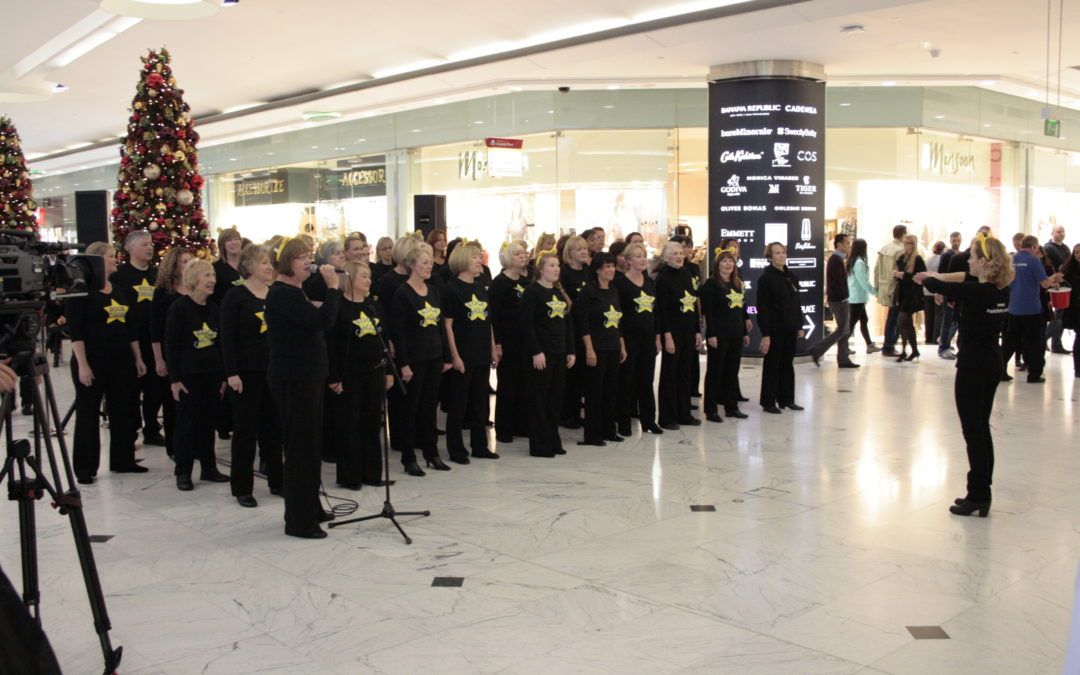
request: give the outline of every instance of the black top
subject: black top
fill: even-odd
[[[495,342],[501,345],[510,340],[520,339],[519,320],[519,307],[522,296],[529,283],[526,277],[521,277],[515,281],[511,279],[505,274],[501,272],[491,283],[489,290],[490,309]]]
[[[701,273],[699,265],[686,259],[682,268],[687,271],[691,277],[692,285],[695,294],[699,291],[701,284]]]
[[[167,291],[161,288],[155,288],[152,302],[151,335],[152,342],[162,343],[164,339],[167,314],[170,307],[181,295],[171,291]]]
[[[590,280],[590,271],[588,267],[584,266],[578,270],[573,269],[568,263],[561,266],[559,280],[562,287],[572,302],[576,300],[578,295],[584,288]]]
[[[109,294],[99,291],[91,291],[87,296],[65,298],[64,311],[71,341],[84,341],[88,360],[93,364],[107,365],[98,359],[133,358],[130,343],[137,340],[137,327],[129,318],[131,308],[126,303],[125,294],[115,284]]]
[[[236,375],[241,372],[265,372],[268,365],[269,347],[265,317],[265,300],[255,296],[243,283],[226,293],[220,309],[221,341],[226,376]]]
[[[355,302],[342,298],[339,303],[336,320],[332,329],[328,334],[330,382],[340,382],[347,378],[367,378],[377,366],[383,355],[378,333],[382,329],[383,319],[380,307],[369,295],[363,302]]]
[[[442,309],[442,296],[438,287],[431,284],[426,284],[427,296],[420,296],[409,283],[404,283],[396,291],[393,298],[389,317],[393,335],[396,359],[399,366],[404,366],[421,361],[438,358],[442,358],[444,362],[449,362],[449,355],[446,350]]]
[[[408,280],[409,274],[400,274],[392,270],[381,277],[378,284],[373,283],[372,290],[373,299],[380,304],[383,315],[389,317],[392,303],[395,294],[398,288]],[[392,333],[389,337],[393,339]]]
[[[977,278],[970,274],[970,264],[971,250],[968,248],[961,252],[954,254],[949,261],[949,267],[947,271],[951,273],[958,272],[964,272],[968,281],[977,281]]]
[[[321,307],[314,307],[300,288],[277,280],[270,287],[265,304],[265,317],[268,328],[269,356],[268,377],[281,381],[301,381],[324,380],[328,375],[328,360],[324,332],[329,330],[335,322],[341,294],[338,289],[328,289],[326,300]]]
[[[604,290],[596,283],[589,283],[581,292],[573,306],[574,331],[581,337],[587,336],[591,338],[593,350],[597,352],[618,350],[620,346],[620,325],[623,314],[618,291],[612,286]]]
[[[913,275],[928,270],[921,256],[916,255],[913,273],[906,271],[907,267],[906,257],[902,255],[897,259],[896,270],[904,273],[903,279],[898,280],[894,303],[903,312],[913,314],[924,310],[924,296],[922,288],[914,282]]]
[[[1062,323],[1065,328],[1075,330],[1080,329],[1080,265],[1074,263],[1071,265],[1063,266],[1062,271],[1064,275],[1064,281],[1070,286],[1072,290],[1070,294],[1070,306],[1063,312],[1062,319]]]
[[[847,301],[849,297],[848,278],[844,257],[835,253],[830,255],[826,265],[826,297],[831,302]]]
[[[186,376],[200,374],[220,374],[224,371],[219,336],[220,328],[218,306],[211,298],[202,306],[188,296],[184,296],[173,303],[168,312],[163,349],[171,383],[179,382]]]
[[[1043,247],[1047,262],[1052,266],[1054,272],[1058,272],[1071,256],[1071,251],[1069,247],[1063,243],[1058,244],[1051,240],[1045,243]]]
[[[447,283],[443,290],[444,319],[451,319],[456,347],[459,355],[466,366],[489,366],[492,361],[491,347],[492,339],[492,324],[490,313],[488,293],[483,282],[477,279],[474,283],[466,283],[460,279],[453,279]]]
[[[950,270],[951,262],[953,258],[958,252],[954,251],[950,248],[945,250],[940,256],[938,264],[938,269],[929,271],[941,273],[948,273]]]
[[[213,293],[211,297],[219,306],[227,292],[233,287],[242,283],[238,270],[235,269],[222,258],[213,263],[213,267],[215,274],[215,285]]]
[[[924,279],[924,286],[933,293],[941,294],[950,299],[959,301],[959,327],[957,368],[974,369],[998,373],[1003,372],[1003,364],[999,341],[1000,335],[1007,321],[1010,288],[998,289],[994,284],[969,281],[961,283],[944,282],[933,278]]]
[[[315,302],[324,302],[328,288],[325,281],[320,273],[312,273],[302,284],[302,289],[310,301]]]
[[[370,265],[369,266],[371,273],[372,282],[373,284],[378,281],[381,277],[393,269],[394,265],[393,263],[387,264],[377,262]]]
[[[144,271],[136,268],[129,261],[119,265],[116,272],[110,277],[110,281],[114,287],[119,289],[125,299],[125,303],[131,308],[126,319],[134,322],[139,341],[149,343],[151,339],[152,304],[157,276],[157,268],[153,266]]]
[[[705,334],[706,338],[730,339],[743,337],[746,333],[746,322],[748,315],[744,290],[738,290],[733,287],[725,285],[718,277],[712,277],[701,286],[702,312],[704,316],[706,328]]]
[[[570,306],[562,292],[556,288],[546,288],[537,281],[528,286],[522,296],[519,308],[521,332],[528,354],[535,356],[540,353],[562,356],[574,352],[574,333],[570,315]]]
[[[441,264],[434,261],[433,257],[431,275],[429,281],[437,284],[441,286],[450,281],[451,276],[449,265],[445,262]]]
[[[797,278],[786,266],[782,271],[770,264],[765,269],[758,282],[757,297],[757,314],[758,324],[762,337],[792,333],[796,333],[803,327],[803,318],[799,295]]]
[[[655,306],[656,294],[656,286],[652,278],[644,273],[642,286],[637,286],[624,275],[615,277],[614,285],[619,294],[620,304],[624,313],[621,325],[623,333],[627,338],[652,339],[657,333]]]
[[[661,269],[656,279],[656,302],[657,332],[662,333],[696,333],[700,331],[696,289],[694,289],[692,271],[685,267],[677,268],[665,265]]]

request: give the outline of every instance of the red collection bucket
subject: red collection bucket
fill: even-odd
[[[1049,295],[1051,307],[1057,310],[1064,310],[1070,308],[1071,296],[1071,288],[1066,286],[1056,289],[1049,289]]]

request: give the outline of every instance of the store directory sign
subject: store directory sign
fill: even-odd
[[[824,263],[824,217],[825,83],[793,78],[752,78],[711,82],[709,86],[709,189],[710,249],[714,250],[725,237],[740,241],[740,275],[747,284],[747,299],[750,312],[756,313],[756,284],[768,263],[764,256],[765,244],[778,241],[788,247],[788,265],[798,278],[805,336],[798,344],[799,354],[821,337]],[[747,353],[759,354],[759,333],[756,324]]]

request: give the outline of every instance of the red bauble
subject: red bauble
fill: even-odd
[[[146,82],[147,86],[153,88],[157,89],[164,85],[165,81],[161,74],[154,72],[147,76]]]
[[[131,161],[129,157],[125,156],[120,160],[121,166],[122,166],[126,167],[130,165]]]
[[[137,111],[132,114],[131,120],[136,122],[140,120],[140,115]]]
[[[110,213],[113,218],[117,218],[120,214],[121,213],[119,208],[113,208]]]

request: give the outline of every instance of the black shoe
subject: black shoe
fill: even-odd
[[[581,429],[582,425],[579,420],[568,419],[560,422],[560,426],[569,429]]]
[[[988,516],[990,508],[990,502],[974,502],[963,498],[953,505],[949,507],[949,511],[956,515],[969,516],[977,511],[979,516],[983,518]]]
[[[860,367],[860,365],[853,362],[846,362],[848,363],[843,363],[838,366],[841,369],[856,369]]]
[[[602,447],[606,446],[606,442],[602,440],[598,441],[581,441],[577,442],[577,446],[589,446]]]
[[[906,361],[912,361],[920,359],[920,352],[914,350],[910,355],[902,359]]]
[[[786,408],[790,410],[797,411],[803,411],[805,408],[794,403],[790,403],[788,404],[784,404],[780,407]]]
[[[436,431],[437,435],[444,435],[446,434],[445,430],[436,428]]]
[[[884,357],[895,357],[900,356],[900,353],[895,351],[895,349],[891,349],[887,350],[883,349],[879,353]]]
[[[285,529],[285,534],[289,536],[310,539],[323,539],[327,537],[327,533],[316,525],[313,529],[300,531]]]
[[[701,420],[694,418],[686,418],[688,419],[678,421],[680,426],[701,426]]]
[[[279,496],[283,497],[283,492],[282,488],[278,487],[268,487],[269,491],[271,495]]]
[[[176,480],[177,488],[181,491],[190,491],[194,490],[194,486],[190,476],[185,474],[183,475],[177,475]]]
[[[440,457],[437,456],[430,459],[425,459],[426,466],[433,469],[441,471],[449,471],[452,469],[442,461]]]
[[[377,480],[375,481],[363,481],[363,484],[374,487],[385,487],[388,483],[391,487],[397,482],[393,480],[388,481],[382,480]]]
[[[749,416],[745,413],[744,413],[739,410],[732,411],[726,411],[725,414],[730,418],[743,419],[747,419]]]
[[[1067,355],[1072,354],[1072,351],[1067,349],[1061,348],[1055,348],[1050,351],[1054,354]]]
[[[471,453],[473,457],[477,458],[486,459],[499,459],[500,455],[496,453],[489,450],[484,450],[480,451],[474,451]]]
[[[764,412],[772,414],[781,414],[781,410],[775,405],[769,406],[762,406]]]
[[[556,455],[565,455],[567,454],[566,450],[560,447],[556,449],[552,452]]]
[[[1017,363],[1016,365],[1015,363],[1016,370],[1019,372],[1026,372],[1027,368],[1026,364],[1022,363]]]
[[[337,482],[337,485],[342,488],[352,491],[360,491],[362,486],[360,482]]]
[[[218,438],[221,440],[231,440],[231,432],[227,430],[223,431],[218,431]]]
[[[269,472],[268,464],[264,461],[260,460],[258,467],[258,473],[266,476]]]
[[[1010,376],[1007,372],[1003,374],[1001,378],[1001,382],[1012,382],[1014,378]]]
[[[130,466],[112,469],[110,470],[114,473],[145,473],[149,472],[149,468],[141,466],[137,464],[134,464]]]
[[[449,458],[452,462],[463,465],[467,465],[470,464],[470,460],[467,454],[462,456],[450,456]],[[429,464],[430,467],[430,461]]]
[[[725,420],[717,413],[711,413],[706,415],[706,420],[712,422],[717,423],[721,423]]]
[[[701,398],[702,395],[701,392],[696,392],[696,391],[691,393],[691,398]]]
[[[740,396],[736,399],[740,402],[749,402],[750,400],[749,398],[742,396]]]
[[[812,361],[816,367],[820,367],[821,356],[815,352],[811,352],[810,356],[811,356]]]
[[[551,451],[530,450],[529,454],[533,457],[550,458],[555,458],[555,453]]]
[[[411,462],[403,465],[403,469],[408,475],[418,477],[422,477],[427,474],[421,469],[419,467],[416,462]]]
[[[21,409],[21,414],[25,416],[31,416],[33,413],[32,407],[24,406]]]
[[[628,421],[625,425],[619,424],[617,428],[617,434],[624,437],[627,437],[631,435],[631,427]]]
[[[320,523],[333,521],[335,518],[335,514],[320,509],[318,520]]]
[[[239,505],[243,507],[249,508],[253,508],[258,506],[256,499],[251,495],[243,495],[236,498]]]
[[[159,433],[154,433],[148,434],[144,433],[143,440],[143,444],[149,446],[165,446],[166,444],[165,438]]]
[[[699,406],[692,404],[691,403],[690,408],[692,411],[700,409],[699,408]]]
[[[605,436],[604,440],[612,442],[619,443],[625,440],[624,436],[617,434],[610,436]]]
[[[80,484],[86,485],[90,485],[95,483],[95,478],[91,476],[78,476],[76,481]]]
[[[672,431],[676,431],[680,429],[679,425],[675,423],[667,423],[665,424],[661,424],[659,425],[662,429]]]
[[[211,471],[204,471],[200,473],[200,481],[222,483],[230,481],[230,477],[227,475],[215,470]]]
[[[496,435],[496,441],[500,443],[511,443],[515,440],[513,436],[502,436]]]
[[[654,422],[650,422],[646,423],[642,423],[642,427],[643,431],[651,434],[662,435],[664,431]]]
[[[1039,376],[1034,378],[1029,376],[1026,381],[1029,383],[1036,383],[1034,384],[1043,383],[1046,381],[1045,377]]]

